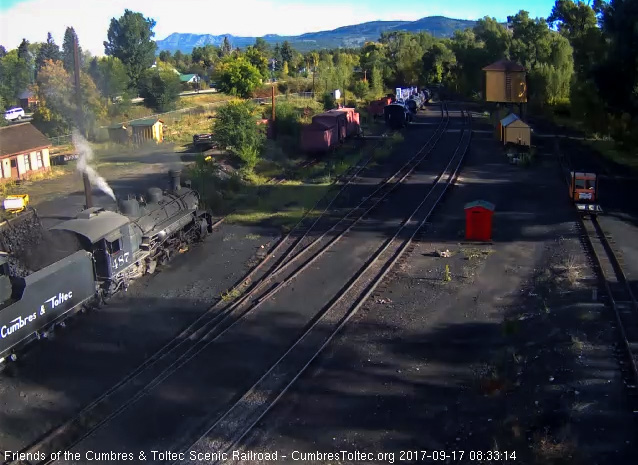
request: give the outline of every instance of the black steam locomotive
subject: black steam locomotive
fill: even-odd
[[[154,272],[156,268],[191,243],[203,240],[212,230],[212,216],[208,211],[200,210],[200,195],[188,186],[181,187],[179,172],[170,172],[170,188],[167,192],[157,188],[148,189],[146,198],[119,201],[119,211],[110,211],[97,207],[84,210],[74,219],[60,223],[46,233],[49,242],[46,246],[49,254],[55,252],[64,256],[42,266],[36,266],[37,271],[25,272],[10,266],[13,254],[4,252],[0,256],[0,363],[16,359],[15,350],[24,343],[47,334],[52,327],[83,307],[100,305],[117,292],[127,288],[131,281],[145,274]]]

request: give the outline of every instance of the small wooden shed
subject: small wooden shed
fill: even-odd
[[[515,114],[511,113],[504,118],[499,122],[500,134],[500,139],[504,145],[509,144],[522,145],[527,147],[531,146],[531,129],[529,125],[523,121]]]
[[[485,101],[489,102],[508,103],[527,103],[527,90],[526,69],[521,65],[510,60],[502,59],[483,68],[485,75]]]
[[[125,144],[129,142],[129,132],[126,124],[121,123],[117,124],[114,124],[107,127],[109,139],[112,143],[113,142],[120,144]]]
[[[132,129],[132,135],[134,143],[140,144],[149,141],[154,141],[158,143],[163,142],[163,121],[157,118],[148,118],[146,119],[130,122],[130,126]]]

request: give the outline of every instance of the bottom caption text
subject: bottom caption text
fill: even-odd
[[[393,452],[346,451],[342,450],[327,452],[287,451],[253,452],[249,451],[213,452],[194,451],[178,452],[150,450],[152,451],[127,452],[99,452],[95,451],[77,452],[66,451],[53,453],[48,455],[40,452],[23,453],[4,451],[4,461],[52,462],[56,461],[78,463],[101,462],[190,462],[199,463],[238,462],[272,462],[287,463],[291,462],[312,463],[323,463],[327,461],[366,462],[385,463],[449,462],[461,462],[465,463],[486,461],[502,463],[514,463],[516,459],[516,452],[491,450],[479,451],[450,450],[413,450]]]

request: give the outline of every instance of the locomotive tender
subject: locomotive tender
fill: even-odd
[[[56,324],[85,306],[100,305],[117,292],[128,287],[130,281],[155,271],[156,266],[164,263],[190,243],[203,240],[212,230],[212,216],[208,211],[200,210],[200,195],[189,187],[181,188],[179,171],[170,171],[171,186],[167,193],[156,187],[148,190],[146,199],[120,200],[118,213],[95,207],[84,210],[77,217],[54,226],[49,233],[73,237],[80,249],[53,263],[25,276],[19,276],[8,268],[8,254],[0,255],[0,363],[16,359],[15,350],[22,344],[45,335]]]

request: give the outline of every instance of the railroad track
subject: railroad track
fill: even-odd
[[[257,307],[277,291],[273,288],[268,290],[266,294],[257,295],[274,278],[289,270],[291,274],[277,284],[279,290],[317,258],[313,257],[299,268],[291,271],[291,264],[298,263],[301,256],[312,244],[293,256],[289,253],[276,263],[275,268],[265,272],[241,298],[228,305],[222,301],[214,306],[143,364],[68,421],[42,437],[21,452],[26,453],[43,452],[49,457],[51,452],[69,449],[104,424],[161,382],[194,357],[209,344],[235,324],[240,318]],[[294,229],[274,246],[267,255],[241,282],[250,282],[259,274],[271,257],[292,241],[294,246],[308,234],[339,196],[370,162],[370,157],[356,165],[346,175],[348,180],[309,227],[303,229],[302,225],[308,219],[302,219],[297,226],[302,232],[298,241],[293,234]],[[381,196],[368,196],[368,207],[364,209],[359,206],[353,222],[340,233],[345,234],[354,224],[379,203],[418,166],[415,157],[420,156],[419,164],[435,146],[431,144],[434,135],[413,158],[391,177],[382,182],[382,186],[393,185]],[[6,463],[26,465],[53,463],[50,459],[36,462],[16,461]],[[333,240],[322,248],[318,253],[322,253],[337,241]],[[442,118],[440,129],[448,126],[446,118]],[[377,194],[382,188],[377,188],[373,194]],[[320,242],[315,240],[311,243],[316,245]],[[431,145],[427,153],[422,152]],[[435,140],[441,137],[442,131]]]
[[[616,353],[626,387],[627,387],[634,414],[638,414],[638,301],[632,288],[623,270],[622,261],[595,215],[580,215],[577,225],[580,231],[581,238],[592,259],[595,271],[598,276],[608,302],[613,311],[617,324],[619,342],[616,347]],[[559,164],[564,176],[565,184],[569,186],[570,159],[560,155]]]
[[[471,129],[464,129],[454,152],[446,165],[420,203],[407,220],[403,221],[393,237],[385,241],[364,266],[331,302],[326,305],[306,330],[292,345],[245,394],[226,411],[196,442],[180,449],[204,454],[208,453],[220,458],[213,463],[222,463],[230,450],[236,447],[241,441],[280,399],[338,333],[365,303],[400,259],[409,251],[413,241],[427,222],[448,189],[455,181],[471,141]],[[188,460],[176,460],[173,465],[193,463]],[[471,115],[467,123],[471,128]]]
[[[624,273],[621,261],[612,246],[609,239],[595,216],[580,217],[581,231],[593,259],[595,267],[600,279],[609,304],[613,310],[616,319],[620,342],[617,347],[617,355],[625,383],[633,402],[633,412],[638,415],[638,302]]]

